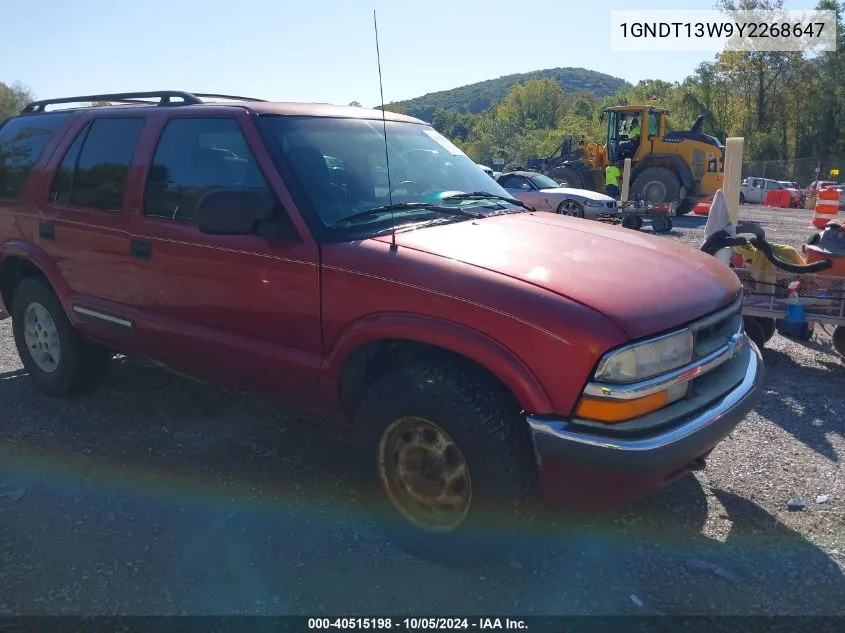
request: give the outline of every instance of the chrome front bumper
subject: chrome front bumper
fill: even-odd
[[[532,415],[526,416],[532,432],[539,462],[546,458],[600,467],[619,468],[637,471],[673,467],[686,461],[691,461],[706,453],[727,436],[760,400],[765,372],[761,353],[750,340],[746,340],[741,355],[748,357],[744,377],[736,386],[715,401],[691,415],[662,426],[651,435],[646,428],[635,437],[619,437],[608,434],[602,435],[596,427],[585,429],[566,419]]]

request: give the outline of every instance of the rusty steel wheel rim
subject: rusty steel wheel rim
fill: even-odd
[[[446,432],[434,423],[418,417],[403,417],[392,422],[383,433],[379,445],[379,472],[382,485],[393,506],[411,523],[427,531],[438,532],[452,531],[461,525],[469,512],[472,496],[469,468],[458,446]]]

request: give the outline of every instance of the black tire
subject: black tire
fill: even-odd
[[[643,200],[650,204],[670,203],[681,200],[681,191],[682,185],[678,176],[668,168],[660,167],[647,167],[641,173],[637,175],[631,186],[631,195],[642,196]]]
[[[572,217],[584,218],[585,217],[583,204],[575,200],[567,199],[560,203],[556,211],[559,214],[565,215]],[[569,206],[569,210],[564,209],[565,206]]]
[[[395,545],[416,557],[446,566],[466,567],[495,561],[517,544],[516,536],[523,530],[531,513],[535,491],[536,463],[527,424],[507,395],[472,371],[430,361],[419,361],[393,371],[374,384],[365,395],[355,414],[356,454],[359,458],[364,500],[378,525]],[[452,439],[468,471],[465,483],[470,492],[469,509],[462,523],[448,531],[435,532],[418,526],[400,512],[387,493],[389,486],[381,480],[382,462],[388,469],[392,460],[398,469],[400,462],[399,441],[410,442],[409,433],[398,434],[396,447],[392,452],[380,444],[399,421],[411,417],[424,419],[436,425]],[[426,465],[420,465],[417,477],[425,477]],[[399,477],[387,477],[401,490]],[[392,457],[384,462],[379,458],[383,451]],[[426,440],[424,433],[415,437]],[[442,466],[449,458],[437,462]]]
[[[622,218],[621,226],[625,228],[633,230],[639,230],[642,220],[637,216],[631,215],[627,215]]]
[[[772,318],[762,317],[756,317],[757,322],[761,327],[763,331],[764,335],[764,341],[767,342],[773,337],[776,332],[776,320]]]
[[[675,211],[675,216],[682,216],[687,214],[693,210],[695,205],[691,200],[685,200],[681,201]]]
[[[99,384],[107,372],[109,361],[112,355],[108,349],[101,345],[87,340],[71,324],[58,298],[47,281],[41,276],[25,278],[18,287],[14,295],[12,312],[13,316],[13,332],[16,345],[21,361],[35,384],[42,391],[50,395],[67,397],[89,391]],[[42,306],[52,319],[58,337],[59,359],[54,370],[46,371],[38,366],[27,343],[25,331],[25,316],[29,307],[34,304]]]
[[[832,337],[832,341],[834,348],[841,356],[845,357],[845,326],[837,326],[834,330]]]
[[[582,189],[586,188],[579,172],[574,168],[567,166],[561,166],[550,171],[549,176],[559,183],[567,183],[562,186],[572,188]]]
[[[761,350],[763,349],[767,340],[764,326],[760,323],[756,317],[745,316],[743,319],[744,330],[757,347]]]
[[[739,203],[741,204],[745,204],[746,202],[746,200],[744,194],[741,192],[740,191],[739,198]]]
[[[655,216],[652,220],[652,228],[654,232],[659,233],[667,233],[671,231],[673,225],[670,218],[666,216]]]

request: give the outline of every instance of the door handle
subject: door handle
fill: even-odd
[[[150,259],[152,254],[152,248],[150,243],[137,240],[130,240],[130,256],[141,259]]]
[[[53,224],[49,223],[39,223],[39,238],[47,240],[55,240],[55,228]]]

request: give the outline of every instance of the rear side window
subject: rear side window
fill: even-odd
[[[50,199],[57,203],[117,213],[121,209],[130,163],[145,120],[138,118],[104,118],[95,120],[81,131],[69,148],[54,178]]]
[[[251,188],[270,195],[270,189],[257,164],[236,120],[228,118],[178,118],[169,122],[164,128],[151,165],[146,188],[144,215],[175,220],[194,220],[197,201],[208,191],[231,188]]]
[[[21,194],[36,162],[52,137],[71,114],[53,113],[42,115],[27,115],[8,120],[0,129],[0,199],[17,199]]]

